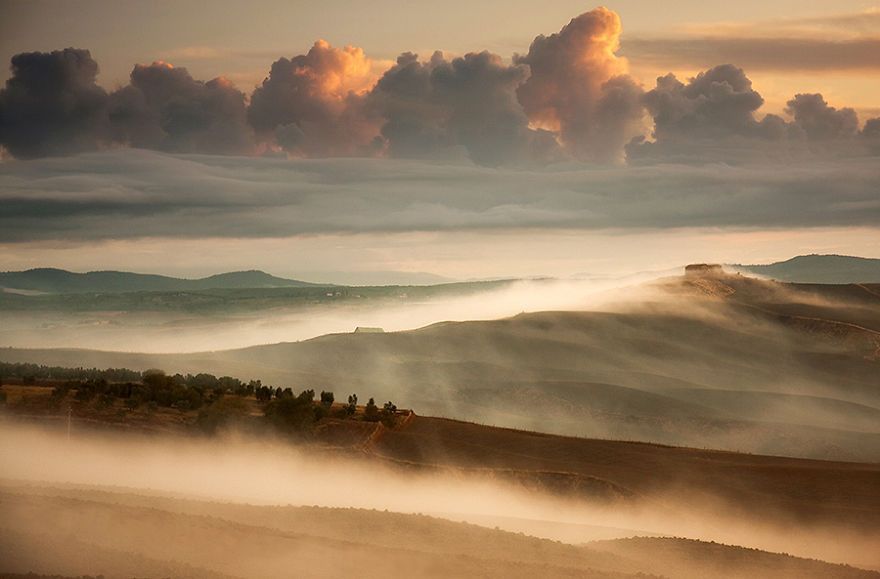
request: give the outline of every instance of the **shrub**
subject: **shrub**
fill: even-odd
[[[224,397],[217,400],[206,408],[202,409],[199,413],[196,424],[204,433],[213,434],[219,430],[241,420],[247,413],[247,405],[243,399],[238,397]]]
[[[267,405],[265,411],[265,416],[275,427],[284,432],[301,434],[311,432],[315,419],[315,414],[313,408],[313,391],[310,396],[308,390],[296,397],[284,397],[275,399]]]
[[[114,397],[107,393],[105,393],[100,395],[98,399],[97,404],[99,408],[108,408],[112,406],[114,402]]]
[[[394,426],[396,422],[396,415],[397,409],[396,405],[389,401],[384,404],[383,408],[380,413],[380,418],[383,423],[390,428]]]
[[[380,417],[379,410],[373,398],[370,398],[365,408],[364,413],[364,420],[374,422],[379,421]]]

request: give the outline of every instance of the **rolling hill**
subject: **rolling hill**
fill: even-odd
[[[671,278],[635,290],[641,298],[609,311],[527,313],[508,319],[437,324],[413,331],[378,334],[335,334],[301,342],[181,355],[152,355],[73,350],[0,350],[0,360],[33,362],[62,366],[161,368],[169,372],[225,374],[299,389],[334,390],[341,396],[354,391],[413,407],[418,413],[575,436],[608,438],[801,457],[880,462],[880,303],[879,286],[849,285],[785,284],[732,275],[719,278]]]
[[[839,284],[860,283],[880,283],[880,259],[867,258],[838,255],[819,255],[814,254],[798,256],[782,262],[777,262],[765,265],[745,265],[739,264],[730,266],[737,270],[759,275],[781,281],[805,283]]]
[[[198,279],[184,279],[159,275],[114,271],[98,271],[83,273],[78,273],[52,268],[40,268],[17,272],[0,272],[0,288],[25,292],[34,292],[60,294],[73,293],[113,293],[155,291],[189,291],[213,289],[273,288],[284,287],[311,287],[321,285],[301,281],[281,278],[257,270],[224,273]]]
[[[713,543],[666,538],[638,538],[573,545],[432,517],[355,509],[237,505],[140,495],[130,492],[44,487],[5,486],[0,493],[3,533],[0,543],[0,572],[74,576],[89,574],[109,577],[152,576],[225,577],[390,577],[572,577],[619,579],[652,576],[697,577],[713,579],[753,576],[772,578],[876,578],[880,574],[848,566]]]

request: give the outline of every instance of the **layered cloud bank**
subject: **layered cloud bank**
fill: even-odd
[[[386,159],[285,159],[232,156],[183,156],[131,150],[105,152],[0,164],[0,243],[54,239],[87,240],[147,237],[198,238],[210,237],[263,238],[325,233],[542,229],[661,229],[689,227],[779,228],[869,226],[880,224],[880,164],[870,157],[779,166],[677,165],[590,167],[562,165],[536,170],[479,167],[467,162],[457,163]]]
[[[221,77],[206,82],[193,79],[186,70],[162,62],[134,66],[129,84],[109,93],[96,84],[98,65],[86,50],[70,48],[49,53],[22,53],[12,59],[12,75],[0,95],[0,145],[12,156],[25,159],[77,153],[124,146],[176,153],[254,155],[283,153],[294,158],[373,157],[468,160],[484,166],[536,166],[572,160],[594,164],[635,163],[733,163],[861,157],[880,153],[880,118],[861,123],[852,109],[831,107],[820,94],[793,94],[785,117],[759,114],[763,100],[741,68],[724,63],[687,80],[665,75],[652,87],[643,87],[627,73],[627,62],[617,55],[622,24],[614,12],[600,7],[575,18],[556,33],[535,38],[527,52],[507,60],[483,50],[452,58],[437,51],[426,60],[406,52],[386,71],[376,75],[376,65],[357,47],[338,48],[318,40],[306,54],[276,60],[262,84],[248,96]]]

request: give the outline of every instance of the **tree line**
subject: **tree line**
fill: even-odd
[[[318,398],[313,389],[306,389],[297,394],[292,389],[265,385],[259,380],[244,381],[228,376],[217,377],[209,373],[168,375],[158,368],[139,372],[123,368],[97,369],[56,367],[25,363],[0,363],[0,385],[3,377],[19,379],[26,384],[36,384],[40,381],[64,382],[54,386],[49,402],[57,409],[71,394],[78,403],[93,404],[99,408],[110,408],[119,398],[130,411],[146,406],[147,411],[156,411],[159,407],[174,408],[182,412],[199,411],[196,423],[205,432],[214,432],[232,422],[241,420],[249,413],[244,399],[251,397],[262,403],[263,416],[271,425],[284,432],[303,434],[311,432],[317,422],[325,418],[350,419],[358,418],[370,422],[382,422],[391,427],[396,419],[397,406],[389,400],[380,408],[373,398],[369,399],[361,415],[357,417],[358,397],[355,393],[348,396],[347,401],[334,408],[335,396],[332,391],[321,391]]]

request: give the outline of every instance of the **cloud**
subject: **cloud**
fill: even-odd
[[[808,138],[819,140],[842,139],[851,139],[857,135],[859,128],[857,113],[851,108],[843,108],[839,109],[829,106],[821,94],[798,94],[787,102],[786,112],[792,116],[795,122],[805,133]]]
[[[740,22],[717,22],[692,25],[662,37],[628,37],[625,47],[626,54],[643,67],[664,68],[699,68],[710,67],[721,62],[732,62],[750,71],[848,73],[877,72],[880,68],[880,12],[874,9],[857,13],[829,14],[814,17],[777,19],[766,21]]]
[[[635,141],[627,147],[628,159],[635,162],[656,161],[718,161],[735,162],[765,154],[754,149],[756,141],[772,142],[772,147],[781,152],[784,146],[780,143],[789,129],[784,120],[775,115],[768,115],[758,122],[755,115],[764,102],[742,69],[732,65],[721,65],[700,73],[686,83],[682,82],[672,73],[657,79],[656,87],[644,94],[644,102],[654,121],[653,142]]]
[[[652,140],[636,139],[626,147],[628,161],[638,164],[664,162],[696,163],[717,162],[740,164],[767,164],[811,159],[817,160],[869,154],[871,140],[859,140],[859,122],[856,112],[850,108],[830,107],[821,94],[799,94],[788,101],[786,111],[790,120],[771,114],[757,118],[764,99],[754,88],[743,70],[733,65],[721,65],[700,73],[684,83],[671,74],[658,78],[655,88],[645,93],[643,101],[654,121]]]
[[[184,68],[177,68],[165,62],[156,62],[151,65],[136,65],[131,74],[131,83],[110,95],[109,116],[115,140],[135,147],[174,152],[201,152],[219,154],[242,154],[253,150],[252,132],[246,120],[245,95],[221,77],[205,82],[194,80]]]
[[[649,38],[628,38],[625,46],[626,54],[641,66],[656,68],[694,68],[710,66],[719,62],[734,62],[752,71],[786,72],[861,73],[880,71],[880,37],[847,39],[822,38],[771,38],[750,36],[747,31],[743,36],[729,37],[705,36],[701,37]]]
[[[13,155],[20,158],[29,158],[68,154],[96,149],[106,137],[107,124],[106,111],[107,93],[95,83],[99,67],[87,50],[69,48],[48,53],[34,52],[15,55],[11,62],[12,75],[0,93],[0,143]]]
[[[407,51],[384,71],[358,47],[335,47],[320,39],[305,54],[277,59],[249,99],[222,77],[205,82],[192,78],[186,70],[161,62],[134,67],[129,84],[108,95],[94,83],[98,68],[86,50],[70,49],[48,53],[24,53],[13,58],[13,74],[0,96],[0,156],[31,158],[126,146],[172,152],[206,154],[280,154],[298,158],[375,157],[470,161],[478,165],[532,167],[566,161],[600,164],[704,163],[759,164],[852,157],[879,153],[873,123],[860,132],[858,118],[851,108],[829,106],[821,95],[798,94],[788,103],[787,118],[759,113],[764,101],[741,67],[730,64],[714,66],[685,81],[667,73],[647,93],[627,72],[627,61],[618,55],[622,25],[617,14],[604,7],[580,14],[554,34],[536,36],[525,55],[513,55],[512,62],[484,50],[451,57],[437,51],[426,61]],[[777,37],[755,26],[756,48],[767,42],[872,42],[877,13],[777,22],[790,36]],[[221,48],[191,46],[179,53],[187,58],[212,58],[228,54]],[[722,27],[712,42],[743,42],[749,29]],[[801,45],[774,47],[768,57],[793,62],[802,54]],[[876,62],[880,51],[861,43],[851,57]],[[828,66],[846,56],[830,50],[824,58]],[[637,55],[641,39],[632,42]]]
[[[550,132],[530,129],[528,119],[517,101],[516,89],[528,75],[528,68],[522,65],[505,65],[500,56],[484,51],[448,60],[438,51],[426,62],[420,62],[416,54],[406,53],[399,57],[396,64],[384,74],[368,97],[369,107],[385,120],[380,131],[388,154],[393,157],[414,158],[468,158],[481,165],[528,164],[536,160],[546,161],[559,156],[558,144]]]
[[[319,39],[305,55],[279,59],[273,63],[269,75],[253,93],[248,114],[251,124],[262,137],[275,140],[284,149],[297,156],[349,156],[366,153],[378,131],[379,120],[370,118],[363,109],[364,95],[374,82],[372,64],[361,49],[353,47],[336,48]]]
[[[880,155],[880,118],[872,118],[866,122],[861,134],[869,149],[875,154]]]
[[[641,90],[633,80],[625,75],[627,63],[615,55],[619,45],[621,23],[617,14],[605,8],[598,8],[573,19],[557,33],[548,36],[540,35],[534,39],[527,54],[514,56],[514,63],[529,66],[530,75],[517,90],[519,100],[533,125],[558,132],[564,145],[577,159],[605,161],[620,159],[624,144],[641,131],[642,109],[638,99]]]
[[[530,171],[406,160],[378,159],[295,160],[226,156],[177,156],[133,150],[116,151],[0,164],[0,241],[127,239],[142,237],[185,237],[266,238],[327,233],[563,229],[662,229],[686,227],[791,227],[876,225],[880,220],[880,202],[876,194],[880,165],[871,158],[746,167],[719,165],[584,168],[577,164]]]

